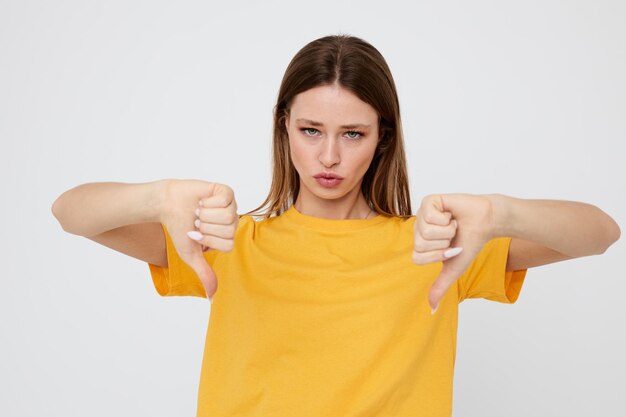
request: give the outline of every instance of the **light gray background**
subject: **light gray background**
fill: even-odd
[[[210,306],[204,299],[159,297],[153,288],[147,265],[84,238],[64,233],[49,210],[55,197],[80,183],[100,181],[144,182],[162,178],[197,178],[226,183],[235,190],[240,213],[254,208],[264,199],[270,182],[270,141],[272,110],[282,75],[292,56],[309,41],[328,34],[349,33],[373,43],[387,59],[398,86],[407,145],[414,213],[427,193],[501,193],[517,197],[575,200],[596,204],[625,227],[626,5],[621,1],[430,1],[426,2],[334,1],[297,2],[30,1],[0,1],[0,92],[2,273],[0,299],[0,414],[4,416],[102,416],[119,415],[194,416],[201,361]],[[624,309],[624,237],[603,254],[530,269],[520,299],[512,306],[484,300],[469,300],[461,304],[454,395],[454,416],[623,416],[625,362]]]

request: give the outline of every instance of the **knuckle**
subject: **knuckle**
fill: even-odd
[[[204,235],[202,239],[199,241],[198,242],[205,246],[212,247],[213,247],[213,243],[211,237],[206,235]]]
[[[225,218],[226,222],[230,224],[235,222],[236,218],[237,217],[235,212],[231,211],[228,211],[226,214]]]
[[[416,252],[420,253],[425,251],[426,250],[425,243],[423,240],[419,239],[414,241],[414,253]]]
[[[417,264],[423,264],[425,263],[422,255],[419,253],[415,251],[413,251],[412,254],[412,261]]]
[[[234,241],[232,240],[227,240],[224,244],[224,252],[229,252],[233,250],[234,248]]]
[[[421,233],[422,237],[425,239],[433,239],[434,237],[434,231],[432,226],[426,226],[422,228]]]
[[[426,214],[425,212],[423,216],[424,220],[428,223],[433,223],[434,221],[435,220],[433,215],[432,212],[427,212]]]

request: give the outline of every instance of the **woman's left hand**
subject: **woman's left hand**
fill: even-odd
[[[448,289],[468,268],[486,243],[493,237],[494,223],[493,205],[491,199],[484,195],[458,194],[443,194],[425,196],[416,215],[414,230],[414,247],[412,258],[414,263],[421,264],[443,261],[442,271],[432,286],[429,293],[429,301],[433,314]],[[446,253],[450,248],[463,248],[460,252],[452,250],[452,254]]]

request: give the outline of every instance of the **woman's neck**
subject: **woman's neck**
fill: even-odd
[[[307,215],[322,218],[339,220],[352,219],[367,219],[375,216],[376,214],[368,205],[362,193],[357,189],[358,193],[349,193],[348,195],[335,199],[323,199],[309,193],[305,192],[299,194],[294,205],[298,212]]]

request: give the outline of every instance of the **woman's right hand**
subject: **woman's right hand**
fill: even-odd
[[[181,259],[194,270],[204,287],[208,298],[211,299],[217,290],[217,277],[203,255],[204,250],[218,250],[224,252],[228,252],[234,248],[234,238],[239,218],[233,190],[226,185],[199,180],[186,180],[168,179],[165,188],[165,194],[161,214],[161,221],[165,226]]]

